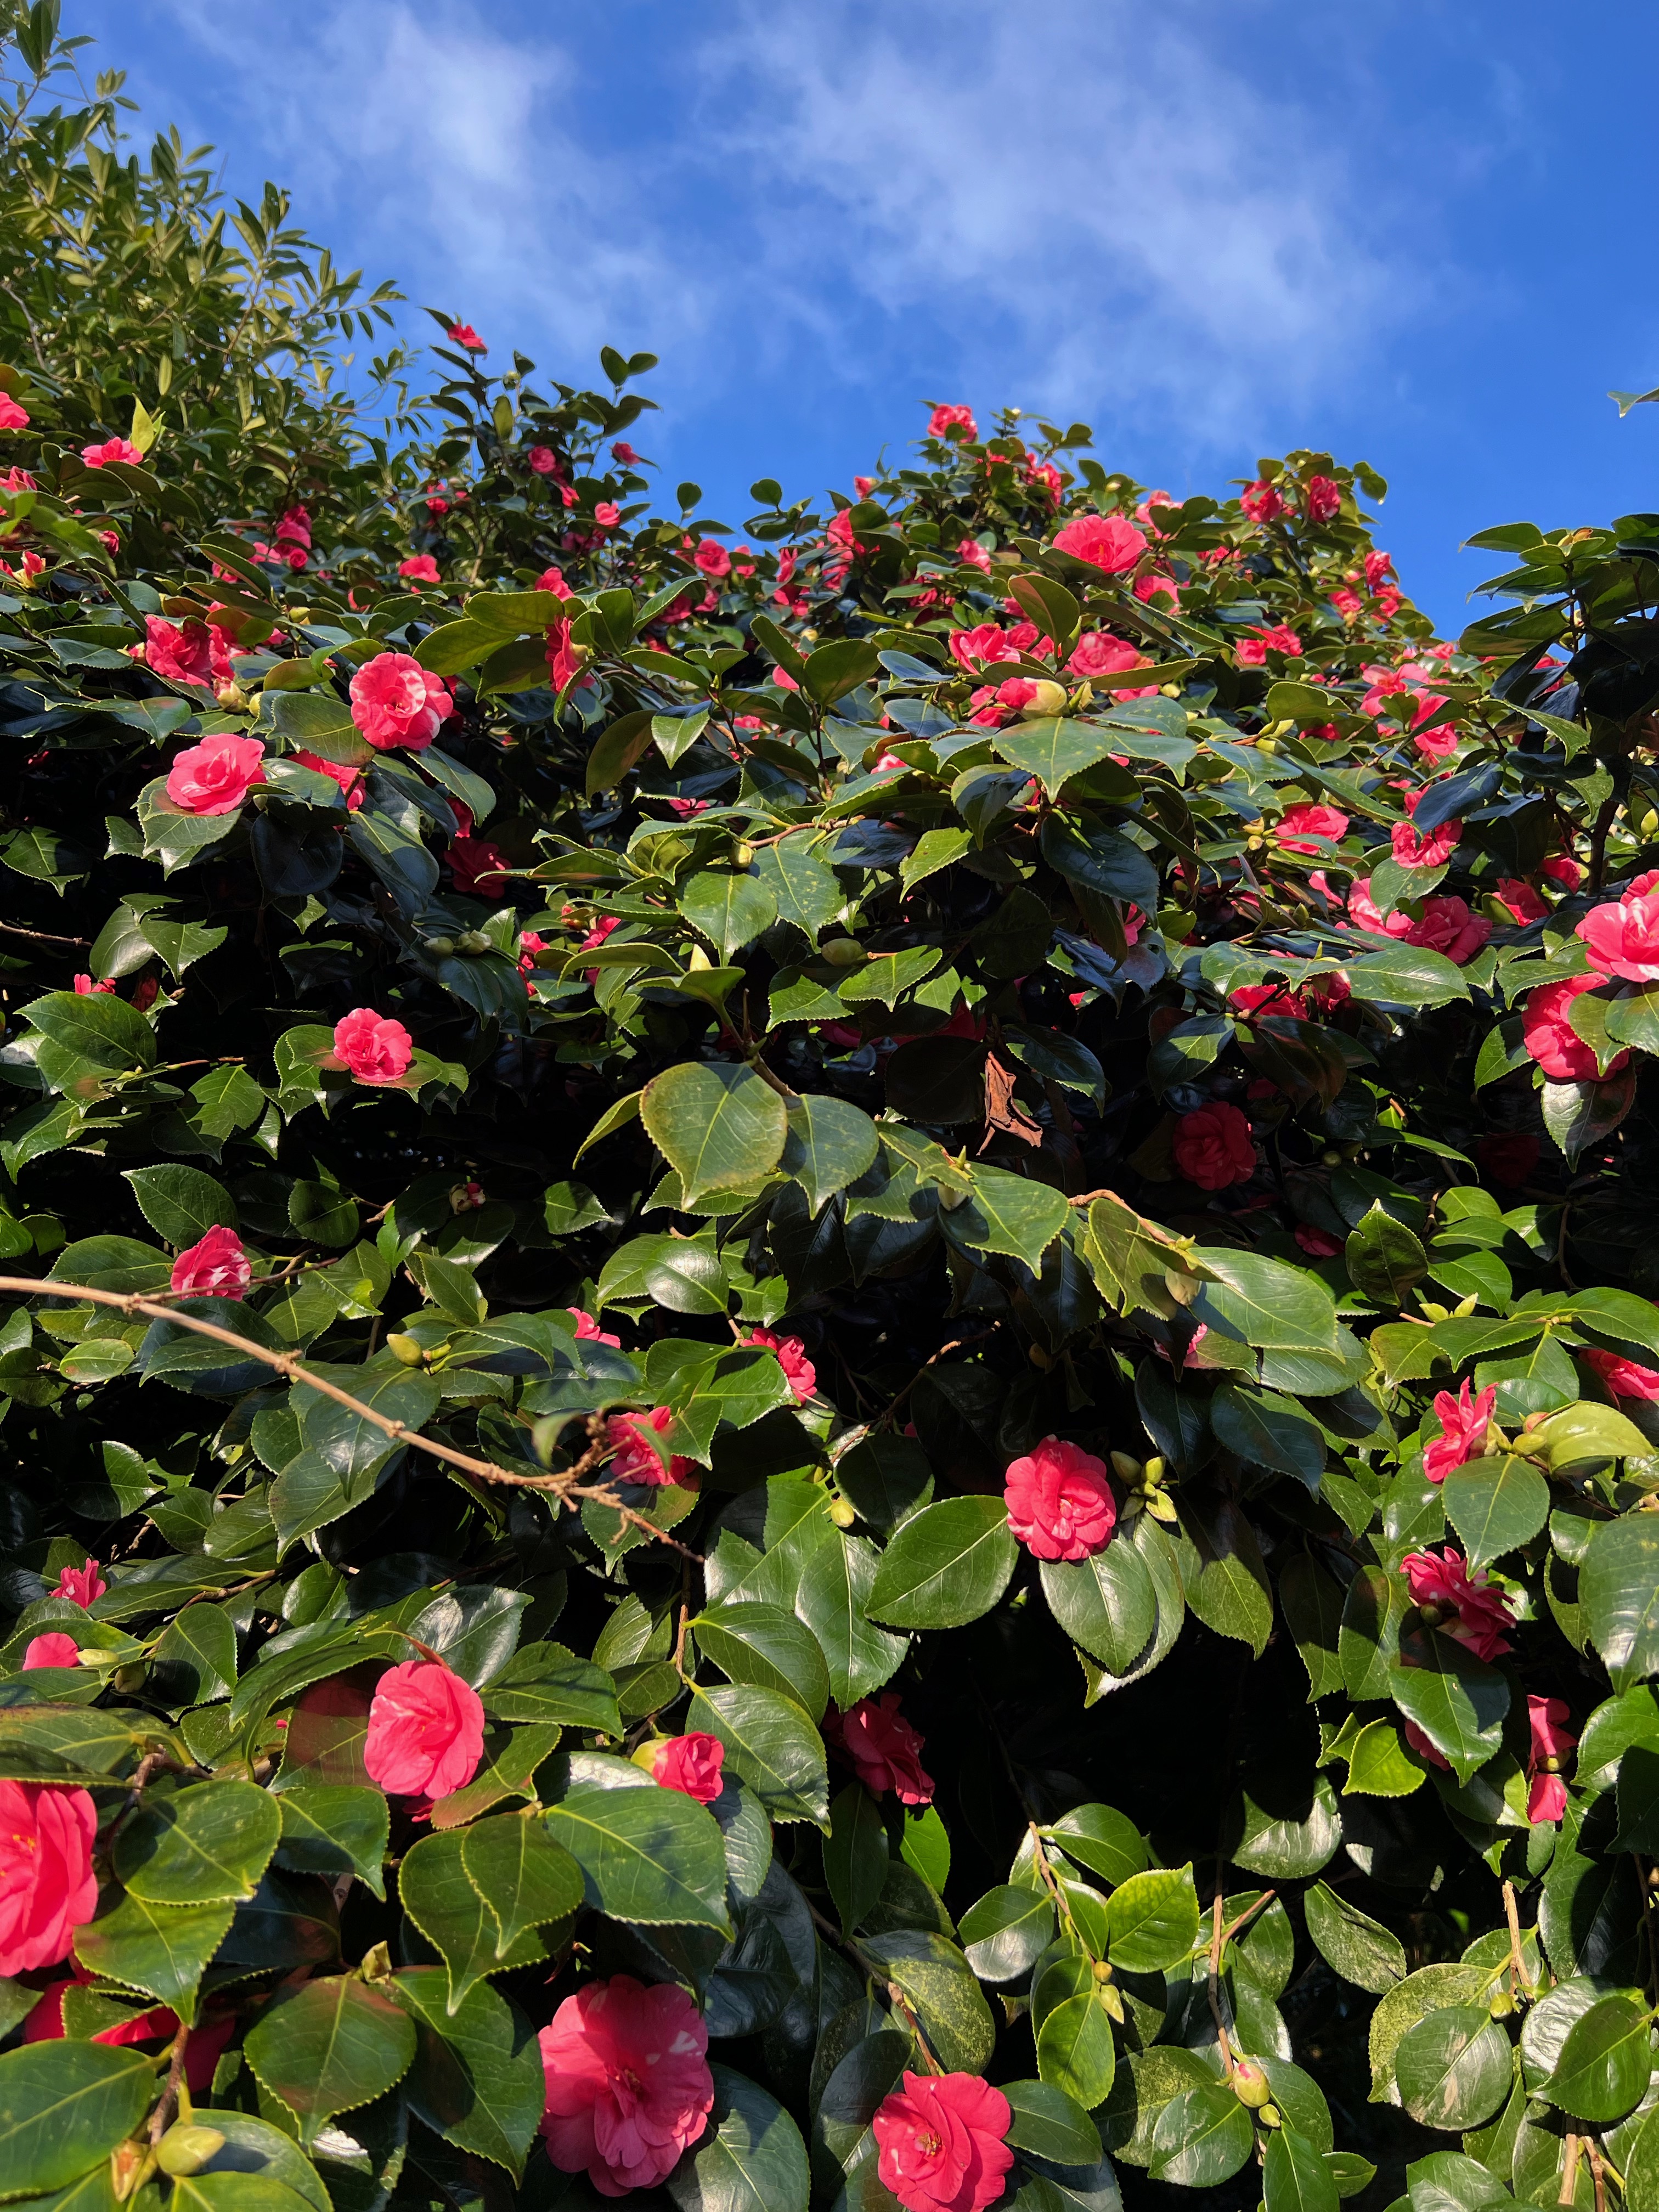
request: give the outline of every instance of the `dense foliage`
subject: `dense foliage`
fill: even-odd
[[[200,160],[172,139],[124,161],[118,79],[65,110],[75,58],[46,0],[9,23],[1,198],[0,900],[0,2197],[81,2212],[362,2212],[671,2197],[682,2212],[1111,2210],[1179,2183],[1274,2212],[1572,2204],[1659,2212],[1654,1893],[1659,1856],[1659,1207],[1653,1194],[1659,967],[1659,520],[1492,531],[1498,611],[1440,643],[1370,540],[1375,474],[1298,452],[1228,496],[1170,500],[1097,465],[1086,431],[936,407],[911,462],[812,513],[763,479],[744,540],[635,454],[649,356],[604,356],[605,393],[547,383],[443,313],[434,392],[396,349],[356,388],[341,349],[390,311],[290,231],[279,194],[224,224]]]

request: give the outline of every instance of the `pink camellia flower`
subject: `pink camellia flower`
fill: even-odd
[[[641,458],[630,444],[623,441],[613,442],[611,451],[613,458],[622,465],[630,467],[640,465]]]
[[[568,1307],[567,1311],[575,1323],[575,1334],[578,1341],[590,1341],[614,1348],[620,1348],[619,1336],[602,1331],[598,1321],[584,1310]]]
[[[1265,984],[1237,987],[1229,994],[1230,1001],[1244,1016],[1306,1018],[1307,1006],[1302,994],[1280,985]]]
[[[1596,989],[1603,980],[1595,975],[1579,975],[1537,988],[1528,994],[1523,1012],[1523,1039],[1528,1052],[1552,1080],[1594,1082],[1603,1079],[1594,1049],[1571,1027],[1569,1012],[1573,1001],[1584,993]],[[1606,1071],[1609,1078],[1629,1062],[1628,1050],[1620,1052]]]
[[[1133,568],[1146,550],[1146,540],[1141,530],[1126,517],[1089,514],[1077,518],[1057,532],[1054,548],[1112,574]]]
[[[33,1638],[27,1645],[21,1662],[22,1670],[27,1670],[47,1667],[72,1667],[77,1664],[78,1647],[73,1636],[62,1632],[50,1632]]]
[[[375,655],[353,675],[349,688],[352,720],[364,738],[379,750],[400,747],[422,750],[431,744],[442,723],[457,711],[448,689],[441,678],[428,673],[411,655],[388,652]]]
[[[259,739],[227,732],[212,733],[177,756],[166,779],[167,795],[185,814],[220,817],[240,807],[250,788],[266,781],[263,765],[264,744]]]
[[[594,521],[602,528],[613,528],[618,524],[620,518],[619,508],[616,503],[611,501],[600,501],[596,504],[594,511]]]
[[[1392,556],[1385,551],[1375,550],[1365,552],[1364,558],[1364,568],[1368,589],[1376,592],[1393,569]]]
[[[550,592],[562,599],[567,599],[574,596],[571,588],[566,581],[562,569],[556,564],[550,566],[538,576],[532,588]]]
[[[1307,1223],[1297,1223],[1293,1232],[1295,1240],[1298,1246],[1312,1258],[1324,1259],[1335,1256],[1344,1249],[1340,1241],[1322,1231]]]
[[[155,616],[146,617],[146,641],[143,655],[146,666],[165,680],[188,684],[207,685],[212,678],[212,637],[206,623],[192,619],[179,627]]]
[[[920,1764],[925,1741],[902,1715],[897,1693],[888,1692],[878,1698],[863,1698],[842,1714],[832,1704],[822,1725],[824,1740],[852,1765],[857,1778],[877,1797],[891,1790],[903,1805],[925,1806],[933,1802],[935,1783]]]
[[[1461,820],[1452,819],[1428,833],[1420,832],[1410,823],[1395,823],[1391,830],[1391,850],[1394,860],[1402,866],[1427,868],[1439,866],[1448,861],[1460,842],[1463,825]]]
[[[75,1929],[91,1918],[96,1908],[98,1887],[91,1856],[98,1823],[95,1806],[88,1791],[0,1780],[0,1976],[9,1977],[57,1963],[70,1952]]]
[[[1528,1694],[1530,1749],[1528,1775],[1528,1820],[1533,1825],[1559,1822],[1567,1807],[1566,1786],[1559,1770],[1560,1761],[1576,1747],[1578,1739],[1565,1729],[1571,1713],[1565,1700]]]
[[[1438,1617],[1432,1622],[1487,1662],[1513,1649],[1502,1632],[1516,1625],[1503,1593],[1489,1587],[1484,1568],[1470,1576],[1463,1555],[1449,1547],[1443,1555],[1426,1552],[1407,1554],[1401,1563],[1413,1602]],[[1443,1617],[1455,1613],[1455,1622]]]
[[[1249,518],[1260,524],[1277,520],[1287,512],[1286,503],[1274,486],[1266,480],[1257,480],[1246,486],[1240,495],[1240,507]]]
[[[1443,1771],[1450,1771],[1450,1763],[1436,1747],[1415,1721],[1406,1720],[1403,1728],[1405,1741],[1409,1747],[1431,1765]]]
[[[724,1747],[718,1738],[705,1733],[695,1732],[665,1741],[657,1750],[652,1769],[654,1778],[662,1786],[681,1791],[707,1806],[721,1795]]]
[[[373,1694],[363,1751],[364,1765],[372,1780],[388,1795],[437,1799],[462,1789],[471,1780],[482,1759],[485,1725],[483,1707],[476,1690],[447,1666],[419,1659],[395,1665],[381,1676]]]
[[[100,1561],[94,1557],[89,1557],[80,1569],[65,1565],[61,1570],[58,1584],[51,1595],[59,1598],[66,1598],[82,1607],[88,1607],[106,1593],[107,1586],[102,1576]]]
[[[488,349],[486,344],[470,324],[459,322],[446,326],[446,334],[453,343],[469,351],[483,352]]]
[[[746,1346],[773,1351],[798,1402],[805,1402],[816,1391],[816,1370],[813,1364],[805,1355],[803,1340],[796,1337],[780,1338],[773,1332],[763,1328],[753,1330],[741,1341]]]
[[[1012,2124],[1012,2109],[1004,2094],[975,2075],[955,2072],[933,2077],[905,2071],[902,2088],[886,2095],[871,2124],[878,2148],[878,2177],[907,2212],[981,2212],[1000,2197],[1014,2154],[1003,2140]]]
[[[1349,827],[1350,817],[1338,808],[1322,803],[1301,802],[1286,808],[1277,824],[1279,841],[1285,850],[1316,855],[1321,848],[1313,840],[1340,841]]]
[[[0,478],[0,489],[14,491],[21,490],[33,490],[38,489],[36,481],[30,471],[14,466],[8,470],[3,478]]]
[[[977,440],[977,426],[972,411],[966,404],[937,404],[930,414],[927,434],[933,439],[947,439],[956,431],[963,440],[971,442]]]
[[[1522,879],[1500,878],[1494,895],[1517,923],[1524,925],[1546,917],[1552,910],[1548,902],[1534,887]]]
[[[1287,626],[1280,626],[1260,629],[1236,643],[1236,656],[1241,665],[1262,665],[1269,650],[1288,658],[1301,657],[1304,651],[1299,635]]]
[[[1424,1451],[1423,1471],[1426,1480],[1438,1485],[1448,1473],[1483,1454],[1487,1431],[1495,1407],[1496,1385],[1489,1385],[1473,1398],[1470,1381],[1464,1379],[1456,1395],[1444,1390],[1436,1395],[1432,1410],[1443,1426],[1441,1434],[1428,1443]]]
[[[659,1406],[648,1412],[611,1416],[606,1423],[606,1439],[614,1452],[609,1467],[612,1479],[653,1486],[680,1483],[684,1476],[693,1471],[696,1463],[687,1456],[671,1455],[665,1465],[660,1455],[647,1438],[647,1432],[665,1433],[671,1425],[673,1414],[667,1406]]]
[[[404,1026],[395,1019],[379,1016],[372,1008],[358,1006],[337,1023],[333,1034],[333,1054],[357,1081],[371,1085],[394,1083],[406,1073],[413,1055],[412,1038]]]
[[[1322,525],[1334,519],[1340,510],[1341,488],[1331,478],[1316,474],[1309,480],[1306,489],[1306,504],[1309,520]]]
[[[298,763],[317,773],[328,776],[337,783],[345,795],[348,812],[355,812],[362,806],[366,796],[362,783],[363,769],[329,761],[308,750],[299,750],[295,757]]]
[[[1000,626],[994,623],[986,623],[964,629],[950,631],[946,641],[952,657],[961,667],[971,674],[987,664],[1020,659],[1019,648]]]
[[[27,428],[31,419],[27,411],[9,394],[0,392],[0,430],[11,430]]]
[[[538,2037],[548,2095],[541,2129],[550,2162],[564,2172],[585,2172],[598,2192],[611,2198],[660,2184],[702,2133],[714,2100],[713,2076],[706,2059],[708,2028],[690,1996],[672,1983],[647,1987],[629,1975],[589,1984],[564,2001]]]
[[[1090,631],[1081,634],[1066,665],[1070,672],[1085,680],[1121,673],[1151,665],[1146,656],[1131,644],[1106,632]]]
[[[116,435],[100,444],[89,444],[81,448],[81,458],[86,467],[96,469],[116,462],[137,466],[143,465],[143,454],[131,441]]]
[[[1206,1190],[1219,1190],[1248,1181],[1256,1170],[1256,1158],[1248,1119],[1237,1107],[1224,1102],[1215,1102],[1182,1115],[1177,1123],[1173,1148],[1176,1165],[1185,1179]]]
[[[957,558],[959,563],[973,567],[987,574],[990,571],[991,563],[989,552],[975,538],[963,538],[957,549]]]
[[[399,563],[397,570],[399,576],[416,585],[425,583],[438,584],[441,579],[434,558],[429,553],[409,556]]]
[[[704,538],[698,543],[693,557],[696,567],[706,576],[721,580],[731,574],[732,560],[729,550],[716,539]]]
[[[1105,1462],[1071,1442],[1049,1436],[1041,1440],[1030,1455],[1016,1458],[1006,1470],[1005,1495],[1012,1533],[1038,1559],[1073,1562],[1095,1555],[1110,1543],[1118,1514]]]
[[[1577,925],[1577,934],[1586,945],[1590,963],[1601,974],[1640,983],[1659,980],[1659,869],[1639,875],[1620,896],[1617,902],[1597,906]]]
[[[76,995],[91,995],[113,993],[116,988],[112,979],[94,980],[89,974],[77,974],[74,979],[74,991]]]
[[[1659,1372],[1600,1347],[1585,1347],[1577,1355],[1600,1376],[1613,1395],[1652,1402],[1659,1400]]]
[[[1547,859],[1541,863],[1540,872],[1549,880],[1561,884],[1564,889],[1571,892],[1579,887],[1583,872],[1581,865],[1569,856],[1557,855]]]
[[[308,549],[313,544],[312,520],[307,508],[302,504],[297,503],[283,510],[276,526],[275,541],[278,545],[292,544]]]
[[[556,474],[559,469],[558,459],[553,449],[543,445],[532,445],[526,452],[526,458],[527,465],[533,472],[543,475]]]
[[[172,1265],[170,1291],[194,1297],[216,1296],[240,1302],[252,1279],[252,1267],[235,1230],[216,1224],[193,1246],[180,1253]]]
[[[1367,932],[1436,951],[1460,965],[1471,959],[1490,937],[1492,925],[1486,916],[1474,915],[1463,899],[1454,895],[1434,895],[1425,900],[1423,915],[1416,921],[1398,908],[1384,918],[1370,896],[1370,878],[1356,879],[1348,896],[1349,915],[1355,926]]]

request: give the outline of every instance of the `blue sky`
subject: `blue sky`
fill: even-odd
[[[1092,422],[1102,460],[1179,495],[1253,472],[1255,457],[1303,444],[1370,461],[1391,483],[1378,530],[1412,592],[1445,628],[1462,626],[1468,586],[1502,562],[1456,550],[1471,532],[1511,519],[1571,524],[1659,506],[1659,406],[1620,422],[1607,391],[1659,383],[1651,108],[1659,13],[1636,0],[1564,11],[1535,0],[64,0],[64,26],[99,40],[89,62],[126,68],[145,133],[167,121],[222,149],[226,185],[250,196],[270,174],[337,259],[473,321],[502,361],[514,343],[567,380],[592,380],[601,342],[663,356],[645,386],[663,409],[633,434],[672,483],[690,476],[706,487],[705,510],[740,526],[757,476],[815,495],[917,434],[923,398],[1013,404]]]

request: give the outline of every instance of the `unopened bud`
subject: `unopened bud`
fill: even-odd
[[[1260,2107],[1259,2117],[1264,2125],[1270,2128],[1279,2128],[1282,2124],[1281,2115],[1273,2104],[1269,2103]]]
[[[491,950],[491,940],[484,933],[476,930],[467,930],[457,941],[458,949],[464,953],[480,954]]]
[[[1049,1355],[1042,1346],[1034,1342],[1029,1346],[1028,1356],[1030,1363],[1041,1371],[1047,1372],[1052,1364]]]
[[[1173,1524],[1178,1518],[1176,1509],[1167,1491],[1158,1490],[1149,1494],[1146,1499],[1146,1507],[1156,1520],[1166,1524]]]
[[[439,935],[422,939],[422,949],[437,957],[447,957],[453,954],[456,949],[454,940],[449,937]]]
[[[410,1367],[418,1367],[422,1364],[425,1355],[420,1344],[412,1336],[400,1333],[391,1333],[386,1339],[386,1347],[402,1364]]]
[[[120,1655],[113,1651],[93,1646],[79,1647],[77,1653],[77,1663],[82,1666],[96,1669],[112,1668],[120,1664]]]
[[[1020,710],[1024,719],[1048,718],[1063,714],[1068,702],[1065,687],[1050,679],[1037,679],[1032,684],[1033,696]]]
[[[1252,2060],[1246,2058],[1237,2061],[1231,2079],[1231,2085],[1237,2098],[1248,2107],[1259,2111],[1268,2106],[1272,2094],[1271,2086],[1261,2069]]]
[[[857,1518],[856,1510],[850,1500],[838,1495],[831,1499],[829,1507],[829,1515],[833,1523],[842,1529],[851,1528]]]
[[[1513,2014],[1516,2008],[1515,1998],[1510,1991],[1500,1989],[1492,1993],[1487,2007],[1489,2016],[1495,2020],[1505,2018]]]
[[[858,963],[864,958],[863,947],[854,939],[845,936],[832,939],[820,947],[820,956],[834,967],[848,968]]]
[[[738,842],[735,848],[733,856],[735,863],[738,867],[746,868],[752,864],[755,855],[755,848],[750,841],[744,840]]]
[[[1164,1462],[1162,1456],[1155,1455],[1146,1462],[1143,1472],[1146,1485],[1154,1487],[1161,1484],[1165,1470]]]
[[[226,2136],[214,2127],[193,2124],[175,2124],[164,2133],[156,2148],[156,2160],[162,2172],[174,2177],[187,2177],[196,2174],[225,2146]]]
[[[1118,1450],[1112,1450],[1109,1455],[1110,1462],[1115,1472],[1127,1483],[1138,1482],[1143,1473],[1142,1463],[1129,1454]]]
[[[1093,1978],[1097,1984],[1107,1984],[1114,1978],[1114,1971],[1109,1960],[1099,1960],[1093,1961],[1091,1970]]]
[[[689,948],[686,957],[686,967],[688,971],[708,971],[713,964],[709,956],[702,945],[693,943]]]
[[[1421,1604],[1418,1607],[1419,1618],[1425,1625],[1431,1627],[1437,1626],[1445,1616],[1445,1608],[1431,1600]]]
[[[1453,1309],[1453,1317],[1468,1317],[1475,1311],[1479,1300],[1477,1293],[1470,1293]]]

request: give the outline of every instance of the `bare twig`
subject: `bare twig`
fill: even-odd
[[[814,1923],[836,1946],[848,1954],[869,1978],[883,1985],[890,2004],[914,2036],[929,2071],[938,2076],[948,2072],[933,2049],[908,1996],[897,1984],[888,1978],[886,1970],[871,1957],[854,1938],[842,1931],[808,1900],[808,1908]]]
[[[1585,2136],[1583,2141],[1593,2178],[1595,2212],[1606,2212],[1606,2187],[1604,2166],[1598,2143],[1593,2136]]]
[[[1570,2132],[1565,2136],[1565,2148],[1561,2185],[1557,2201],[1559,2204],[1570,2205],[1574,2202],[1583,2138],[1576,2133]]]
[[[1234,2062],[1219,1997],[1220,1959],[1226,1932],[1223,1923],[1224,1898],[1222,1887],[1218,1882],[1212,1904],[1212,1926],[1209,1949],[1206,1992],[1217,2033],[1218,2045],[1223,2062],[1224,2079],[1230,2079],[1234,2070]]]
[[[1510,1963],[1511,1984],[1511,1996],[1518,1999],[1524,1990],[1530,1995],[1531,1985],[1525,1971],[1522,1944],[1519,1926],[1516,1903],[1512,1882],[1506,1881],[1501,1885],[1510,1941]]]
[[[190,2028],[188,2023],[181,2021],[173,2039],[167,2079],[161,2096],[149,2122],[149,2139],[152,2146],[157,2144],[167,2131],[178,2100],[179,2087],[184,2072]]]
[[[996,1333],[1000,1322],[994,1322],[990,1327],[966,1338],[949,1341],[931,1355],[916,1374],[902,1389],[885,1411],[872,1426],[878,1429],[891,1422],[900,1407],[927,1370],[952,1352],[981,1341]]]
[[[577,1500],[592,1500],[617,1510],[627,1522],[684,1553],[687,1548],[620,1498],[611,1485],[584,1483],[580,1479],[610,1456],[614,1448],[607,1441],[596,1442],[568,1469],[536,1476],[518,1474],[413,1431],[305,1367],[294,1354],[273,1351],[230,1330],[142,1295],[117,1293],[82,1285],[0,1275],[0,1291],[58,1297],[74,1303],[87,1302],[167,1322],[204,1335],[265,1365],[293,1382],[301,1382],[347,1408],[397,1442],[427,1453],[482,1480],[549,1493],[574,1512]]]

